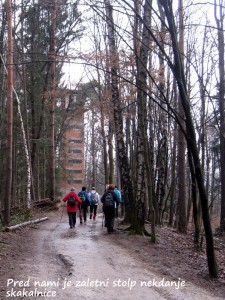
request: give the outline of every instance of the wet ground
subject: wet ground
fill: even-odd
[[[23,230],[20,235],[11,233],[11,238],[15,240],[16,247],[10,250],[10,262],[7,269],[1,270],[1,299],[55,299],[59,300],[70,299],[107,299],[111,300],[118,299],[142,299],[146,300],[175,299],[195,300],[204,299],[225,299],[222,297],[218,297],[195,284],[173,274],[157,271],[136,255],[127,247],[120,243],[121,237],[125,235],[119,229],[110,235],[102,225],[102,214],[99,214],[96,221],[88,220],[86,224],[76,224],[75,228],[69,229],[66,213],[59,212],[57,216],[53,216],[47,221]]]

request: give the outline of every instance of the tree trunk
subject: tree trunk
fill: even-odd
[[[111,120],[109,120],[109,124],[108,139],[108,150],[109,166],[109,174],[108,183],[113,184],[114,184],[114,164],[113,147],[113,130],[111,122]]]
[[[123,197],[126,208],[126,215],[127,219],[132,220],[134,209],[134,203],[133,188],[131,179],[130,174],[130,167],[128,158],[126,154],[126,149],[124,140],[123,125],[123,121],[121,113],[121,108],[119,91],[118,80],[118,53],[115,40],[115,32],[113,18],[113,9],[111,5],[109,0],[104,0],[106,12],[106,18],[108,33],[109,57],[111,69],[111,81],[112,103],[114,108],[113,112],[115,129],[116,135],[116,141],[118,156],[118,160],[121,177],[121,183],[123,190]]]
[[[27,137],[23,120],[22,116],[21,107],[21,103],[16,91],[12,85],[12,89],[15,95],[15,97],[17,101],[18,112],[20,124],[21,124],[21,129],[23,141],[23,144],[25,153],[25,157],[27,169],[27,186],[26,203],[26,207],[29,209],[31,205],[31,170],[30,157],[29,153]],[[8,72],[1,55],[2,62],[5,68],[6,74],[8,74]]]
[[[173,225],[174,220],[175,204],[176,190],[175,185],[176,187],[176,170],[177,148],[177,143],[176,139],[177,133],[177,125],[176,123],[174,124],[173,137],[172,153],[171,162],[171,181],[170,200],[170,204],[169,219],[169,223],[168,225],[172,227]],[[175,105],[176,107],[177,99],[177,90],[174,82],[174,93]]]
[[[193,208],[193,215],[195,231],[194,238],[194,245],[196,249],[199,249],[200,245],[200,228],[198,204],[198,199],[197,184],[194,171],[195,173],[193,162],[193,160],[190,149],[188,152],[189,166],[190,166],[191,178],[191,189]]]
[[[53,201],[55,197],[55,109],[56,87],[56,19],[57,5],[55,1],[52,3],[51,12],[51,18],[50,39],[50,51],[49,55],[51,67],[50,66],[51,82],[50,113],[50,172],[49,176],[50,184],[49,191],[50,199]]]
[[[159,93],[160,93],[159,97],[161,104],[162,109],[160,113],[160,121],[159,119],[160,124],[159,129],[160,127],[160,138],[159,145],[160,145],[158,153],[159,153],[158,160],[158,165],[157,167],[158,171],[157,194],[158,205],[159,213],[159,219],[158,221],[160,225],[162,222],[162,216],[163,206],[165,201],[166,185],[166,180],[167,158],[167,127],[168,125],[166,109],[167,109],[165,99],[164,101],[165,89],[165,58],[163,54],[164,53],[160,53],[159,58],[159,75],[160,79],[159,86]],[[160,17],[161,23],[160,38],[159,42],[163,50],[164,49],[166,32],[165,21],[165,15],[163,10],[160,4],[159,4]]]
[[[220,224],[220,228],[221,232],[225,232],[225,105],[224,101],[225,93],[225,61],[224,54],[225,56],[224,45],[224,9],[221,4],[217,4],[217,0],[215,0],[215,18],[217,26],[218,34],[218,43],[219,65],[219,96],[218,94],[219,100],[219,110],[220,118],[219,116],[220,124],[220,162],[221,184],[221,209]],[[217,15],[217,10],[219,11]],[[218,16],[219,13],[219,18]]]
[[[27,193],[30,193],[31,198],[33,194],[33,199],[35,202],[35,195],[33,182],[32,171],[30,145],[29,129],[28,124],[28,113],[27,94],[27,87],[26,76],[26,72],[25,55],[23,50],[24,48],[24,20],[25,10],[24,1],[22,1],[21,14],[22,15],[21,22],[21,35],[22,61],[22,76],[23,92],[24,106],[23,110],[24,114],[24,126],[27,144],[29,158],[30,172],[30,181],[31,187],[30,185],[30,190],[29,192],[29,187],[27,187]],[[28,177],[29,179],[29,173],[27,173]]]
[[[95,130],[95,120],[96,122],[94,115],[95,117],[95,114],[93,110],[92,112],[92,116],[91,127],[92,133],[91,150],[92,156],[91,154],[92,160],[92,164],[91,173],[92,171],[91,178],[92,182],[91,185],[96,187],[96,182],[97,184],[96,177],[96,147]]]
[[[13,50],[12,27],[12,15],[11,0],[7,0],[6,3],[7,16],[8,30],[8,52],[7,67],[8,71],[7,84],[7,164],[6,183],[5,187],[4,210],[4,216],[3,214],[4,225],[7,226],[10,221],[10,212],[12,192],[12,165],[13,143]]]
[[[186,120],[186,129],[187,133],[186,137],[187,139],[188,147],[191,152],[195,169],[195,175],[198,186],[202,210],[202,215],[205,232],[206,242],[206,249],[208,264],[209,272],[212,277],[218,278],[218,269],[215,254],[213,237],[211,225],[209,215],[208,202],[208,198],[206,193],[199,155],[198,151],[197,144],[193,122],[190,107],[190,103],[188,98],[185,79],[183,66],[182,61],[180,55],[179,48],[177,40],[176,29],[173,15],[172,4],[171,2],[164,2],[163,0],[159,0],[164,8],[166,16],[168,23],[168,29],[170,33],[171,37],[173,51],[174,57],[174,65],[169,62],[171,69],[172,69],[177,82],[181,100],[185,114]]]
[[[183,233],[186,233],[187,227],[187,221],[186,210],[187,203],[186,180],[186,154],[185,156],[186,146],[185,137],[180,127],[178,127],[178,153],[177,157],[178,169],[178,230]],[[183,0],[179,0],[179,47],[181,62],[182,65],[184,65],[184,37],[183,14]],[[180,120],[181,125],[185,128],[184,113],[182,105],[181,100],[178,100],[178,105]]]
[[[107,143],[105,131],[104,126],[105,126],[104,121],[104,114],[103,109],[101,103],[102,100],[100,98],[100,105],[101,121],[101,132],[102,136],[103,150],[103,158],[104,164],[105,180],[105,186],[108,182],[108,177],[109,179],[108,172],[108,165],[107,160],[108,162],[107,156],[108,158],[107,151]]]
[[[151,176],[152,175],[149,155],[149,151],[147,129],[146,118],[147,120],[147,68],[149,56],[149,48],[150,36],[148,31],[147,26],[151,26],[151,1],[146,1],[144,5],[143,12],[144,18],[143,16],[144,23],[142,35],[142,41],[140,49],[140,55],[137,54],[137,97],[138,117],[137,140],[137,181],[136,196],[137,214],[137,218],[139,225],[139,230],[144,231],[144,220],[146,208],[146,196],[148,196],[151,216],[151,227],[152,231],[151,233],[152,241],[155,242],[156,240],[155,225],[155,220],[153,204],[153,196]],[[147,175],[147,190],[145,187],[145,183],[144,176]]]

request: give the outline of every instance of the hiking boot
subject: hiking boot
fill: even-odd
[[[96,220],[96,215],[94,215],[93,218],[93,220]]]

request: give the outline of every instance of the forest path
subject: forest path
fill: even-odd
[[[59,212],[57,216],[53,216],[46,222],[35,225],[15,236],[15,242],[19,237],[20,247],[16,254],[12,256],[8,272],[3,273],[1,285],[1,299],[55,299],[59,300],[70,299],[107,299],[111,300],[118,299],[126,300],[135,299],[157,300],[164,299],[195,300],[223,299],[214,296],[205,290],[193,284],[171,276],[157,273],[142,261],[137,255],[133,255],[129,248],[123,247],[118,243],[122,233],[119,230],[112,234],[108,234],[102,224],[102,214],[98,214],[97,221],[88,219],[86,224],[79,225],[77,217],[77,223],[75,228],[69,229],[67,214]],[[42,296],[37,296],[37,292],[42,292]]]

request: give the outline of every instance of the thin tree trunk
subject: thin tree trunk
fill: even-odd
[[[0,29],[1,27],[0,34],[0,53],[3,57],[4,51],[4,38],[6,31],[7,20],[6,7],[6,2],[5,5],[2,6],[1,13],[2,14],[1,17],[2,17],[1,24]],[[0,62],[0,69],[1,67],[1,60]]]
[[[12,192],[12,165],[13,143],[13,50],[12,27],[12,15],[11,0],[6,0],[7,19],[8,27],[8,50],[7,67],[8,71],[7,84],[7,164],[6,183],[5,187],[4,210],[4,215],[3,217],[5,227],[10,223],[10,212]]]
[[[107,153],[107,144],[105,132],[104,125],[105,125],[104,122],[104,114],[103,109],[101,105],[101,99],[100,101],[100,105],[101,121],[101,132],[102,136],[103,150],[103,157],[104,155],[103,159],[104,163],[105,179],[105,186],[108,182],[108,177],[109,179],[108,173],[108,169],[107,156],[108,158]]]
[[[186,233],[187,227],[187,221],[186,210],[187,203],[186,180],[186,154],[185,156],[186,146],[185,137],[180,127],[178,127],[178,153],[177,157],[178,167],[178,220],[178,230],[183,233]],[[184,61],[184,37],[183,14],[183,0],[179,0],[179,48],[181,55],[180,55],[182,66]],[[181,100],[179,100],[178,103],[179,114],[180,118],[180,122],[185,129],[184,112]]]
[[[92,129],[91,127],[92,133],[92,141],[91,145],[92,161],[92,177],[91,175],[92,181],[92,186],[96,186],[96,147],[95,130],[95,124],[94,111],[92,111],[92,119],[91,123]]]
[[[20,99],[19,98],[13,86],[12,85],[12,89],[15,95],[17,102],[18,113],[21,126],[22,137],[23,139],[23,143],[25,154],[26,163],[27,167],[27,186],[26,203],[26,207],[29,209],[31,205],[31,170],[30,157],[28,147],[28,143],[25,128],[22,116]],[[3,60],[2,55],[1,58],[3,64],[5,68],[6,73],[8,74],[8,72]]]
[[[173,133],[173,144],[172,149],[171,168],[171,185],[170,198],[170,202],[169,219],[169,223],[168,225],[172,227],[173,225],[174,218],[175,204],[174,198],[175,198],[176,175],[176,161],[177,155],[176,157],[177,150],[176,152],[177,147],[176,136],[177,130],[177,126],[175,123]]]
[[[109,120],[109,124],[108,139],[108,150],[109,166],[109,174],[108,183],[113,184],[114,184],[114,165],[113,148],[113,130],[111,122],[111,120]]]
[[[50,188],[49,193],[51,201],[52,200],[54,200],[55,196],[55,109],[56,87],[56,19],[57,5],[55,1],[54,1],[52,5],[51,12],[51,18],[50,39],[50,56],[49,54],[51,67],[50,69],[51,79],[51,89],[50,110],[50,172],[49,176],[50,182]]]
[[[192,179],[191,184],[192,199],[193,207],[193,216],[195,228],[194,241],[194,245],[198,250],[200,246],[200,227],[199,216],[198,203],[198,199],[197,194],[198,196],[197,189],[197,184],[194,172],[195,172],[193,162],[193,160],[190,149],[188,152],[189,166],[190,166],[191,178]]]
[[[220,228],[221,232],[225,232],[225,105],[224,101],[225,95],[225,64],[224,35],[224,12],[223,1],[218,1],[219,3],[217,4],[217,0],[215,0],[215,18],[217,26],[218,36],[218,43],[219,65],[219,108],[220,118],[219,116],[220,124],[220,162],[221,184],[221,209],[220,224]],[[218,16],[219,13],[219,18]]]
[[[104,101],[103,96],[101,91],[99,98],[100,108],[100,115],[101,131],[103,147],[103,157],[104,169],[105,177],[104,175],[104,180],[105,186],[108,182],[108,177],[109,179],[108,170],[108,163],[107,146],[107,142],[105,130],[105,124],[104,119],[105,121],[104,105]],[[98,83],[100,83],[101,82],[100,77],[99,71],[98,73],[97,71],[98,77]]]
[[[160,145],[158,161],[158,172],[157,193],[159,213],[159,220],[158,220],[161,225],[162,221],[162,215],[163,207],[165,199],[166,187],[166,180],[167,158],[167,133],[168,135],[167,128],[168,124],[166,111],[166,104],[164,99],[165,91],[165,58],[163,54],[164,53],[160,53],[159,58],[159,74],[160,78],[159,87],[160,96],[159,97],[161,101],[161,105],[165,110],[161,110],[160,119],[160,140],[159,145]],[[165,15],[163,10],[160,4],[159,4],[160,17],[161,21],[160,40],[159,42],[163,50],[164,49],[165,39],[166,34],[165,19]]]
[[[24,126],[26,137],[27,144],[29,156],[30,172],[31,179],[30,177],[31,183],[30,192],[33,197],[31,198],[35,201],[36,200],[35,196],[33,180],[32,173],[31,157],[30,148],[29,128],[28,127],[28,114],[27,95],[27,91],[26,72],[26,66],[24,56],[24,18],[25,12],[24,1],[22,1],[21,16],[22,14],[21,27],[21,38],[22,58],[22,80],[23,84],[24,104],[24,110],[23,108],[24,116]]]

